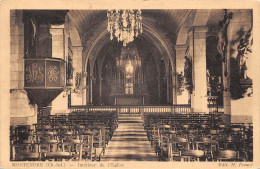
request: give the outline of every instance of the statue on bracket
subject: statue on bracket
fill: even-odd
[[[179,72],[177,72],[177,93],[178,95],[182,95],[182,93],[184,90],[184,76],[182,70],[179,74]]]
[[[192,93],[193,86],[192,81],[192,64],[191,59],[186,56],[184,57],[185,59],[184,73],[185,87],[188,91],[190,93]]]
[[[81,83],[82,73],[78,72],[76,73],[75,84],[75,90],[79,90],[80,88]]]
[[[71,56],[69,54],[68,59],[68,69],[66,70],[68,70],[67,74],[68,80],[68,84],[69,86],[73,85],[73,72],[74,70],[73,65],[73,61]]]
[[[240,41],[240,43],[237,48],[238,52],[238,56],[237,57],[239,64],[239,71],[241,79],[248,79],[247,72],[247,66],[246,62],[248,58],[249,57],[247,55],[249,51],[251,54],[252,50],[251,47],[253,42],[252,35],[252,27],[247,33],[245,36],[245,38],[242,38]]]

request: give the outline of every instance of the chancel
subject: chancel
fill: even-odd
[[[146,88],[146,86],[143,80],[142,66],[142,62],[140,56],[138,55],[138,51],[136,46],[133,42],[129,44],[128,43],[127,47],[122,47],[121,52],[121,54],[116,59],[116,68],[114,83],[112,90],[110,94],[112,101],[114,98],[116,106],[117,105],[143,105],[143,104],[148,102],[148,94]]]
[[[146,9],[96,10],[10,10],[11,47],[10,70],[10,160],[17,161],[164,161],[172,162],[179,161],[205,161],[209,162],[220,161],[253,161],[253,114],[251,109],[253,102],[253,83],[255,79],[254,64],[252,9],[184,9],[150,10]],[[116,166],[120,163],[108,163]]]

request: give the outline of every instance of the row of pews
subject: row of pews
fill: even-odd
[[[146,113],[144,116],[144,127],[147,133],[147,136],[160,160],[161,161],[253,161],[253,128],[252,124],[236,123],[226,126],[222,120],[222,114],[218,113],[209,114],[199,113],[180,114],[162,113]]]
[[[101,156],[105,154],[105,149],[118,125],[118,116],[116,112],[74,112],[66,115],[50,115],[39,118],[38,123],[30,126],[11,126],[10,130],[11,160],[16,161],[44,161],[48,160],[53,161],[68,160],[77,161],[86,160],[93,161],[100,160]]]

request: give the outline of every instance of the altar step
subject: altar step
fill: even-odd
[[[141,116],[138,115],[134,116],[119,115],[118,118],[118,122],[121,123],[142,123],[143,125],[143,118],[142,120]]]
[[[119,112],[119,115],[128,116],[140,116],[140,113],[139,112],[135,113],[130,112],[132,113],[126,112]]]

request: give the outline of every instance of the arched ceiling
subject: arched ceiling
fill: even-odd
[[[142,10],[142,16],[148,17],[149,18],[153,18],[156,22],[157,27],[162,29],[162,30],[166,31],[166,34],[171,35],[170,33],[177,33],[180,27],[184,22],[189,14],[194,10],[191,9],[178,9],[174,10]],[[68,12],[68,16],[70,17],[78,31],[81,36],[85,31],[89,32],[93,26],[97,25],[101,22],[102,22],[108,19],[107,18],[106,10],[71,10]]]
[[[144,32],[140,37],[145,38],[153,43],[161,54],[161,57],[164,57],[165,61],[170,61],[172,66],[174,63],[174,59],[175,55],[174,46],[177,44],[182,44],[186,43],[187,33],[191,26],[206,25],[212,26],[216,27],[217,23],[223,18],[223,10],[208,10],[186,9],[173,9],[169,10],[141,10],[142,12]],[[94,62],[98,54],[103,47],[110,41],[107,30],[106,32],[107,19],[106,10],[69,10],[68,15],[79,35],[84,49],[83,57],[86,57],[85,66],[88,58],[93,61]],[[184,38],[180,39],[184,34]],[[174,70],[174,67],[171,68]]]

